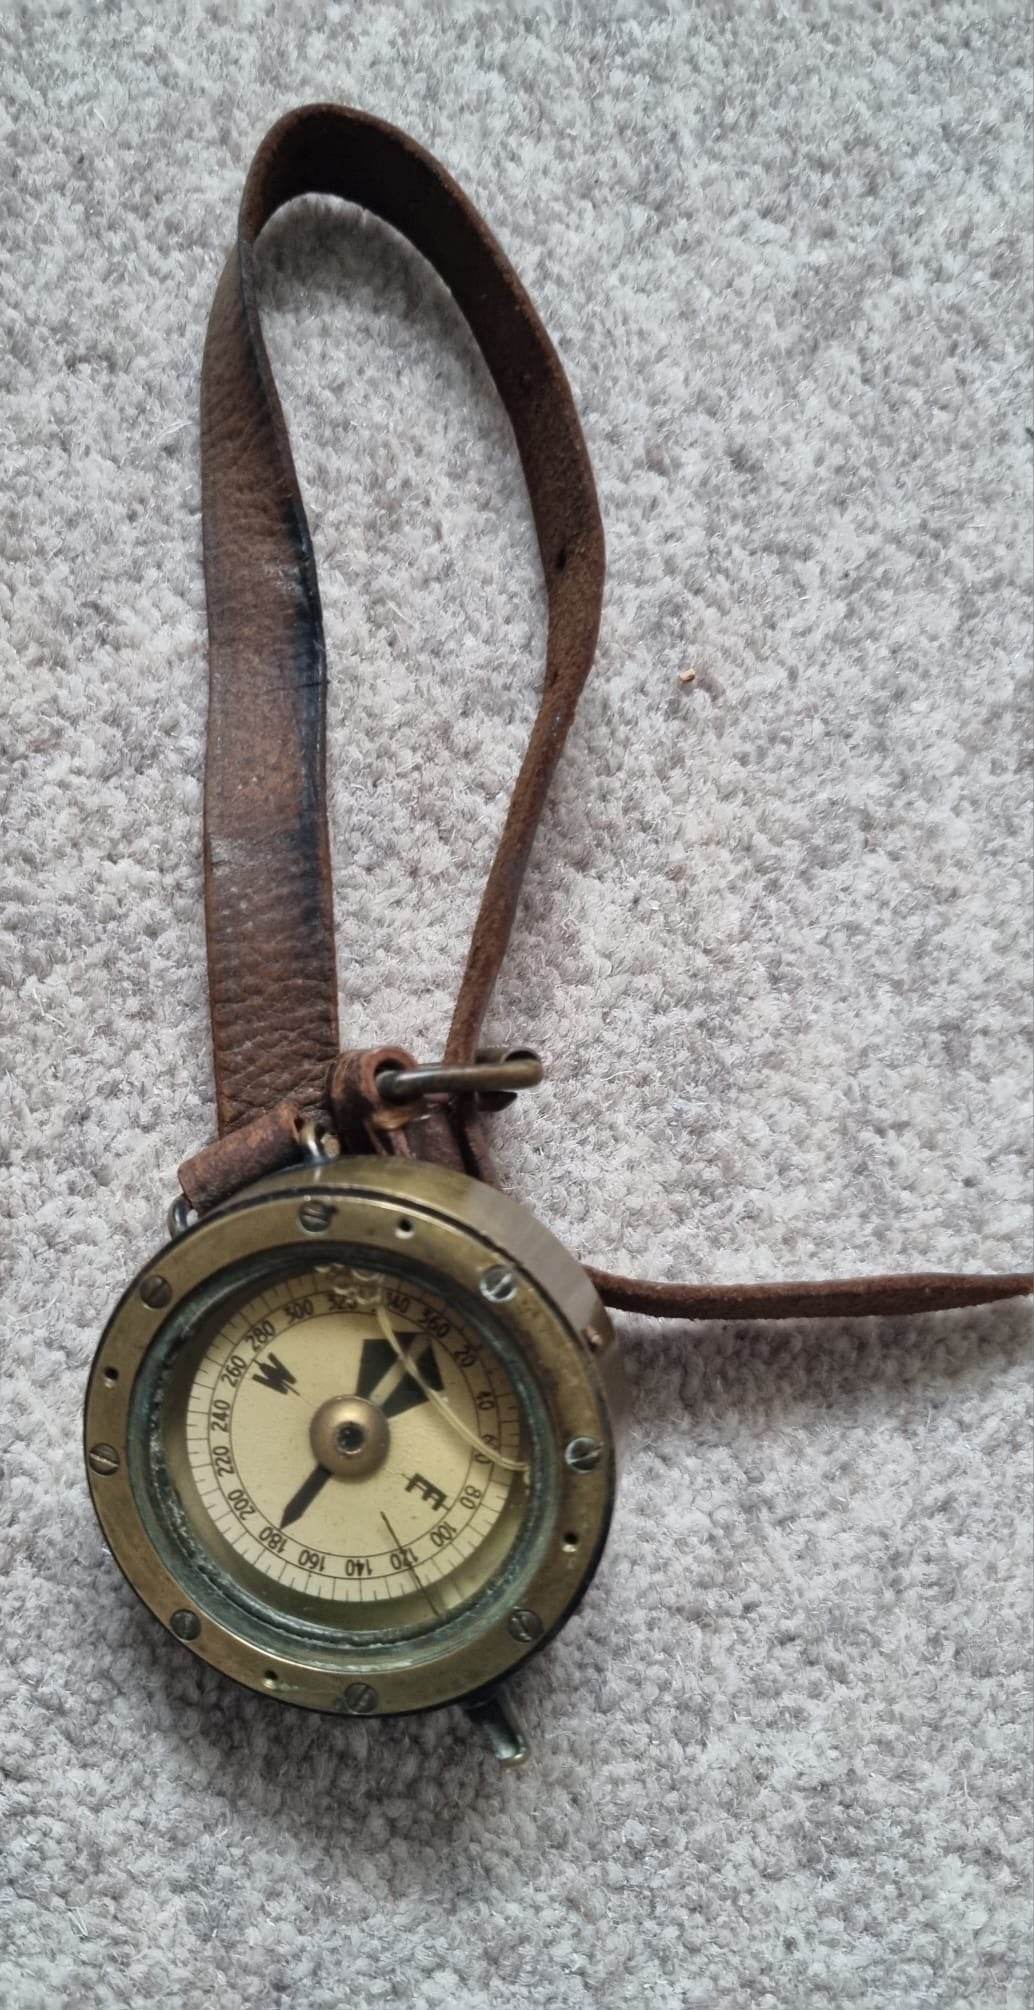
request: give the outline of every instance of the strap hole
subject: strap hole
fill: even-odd
[[[566,546],[562,546],[555,556],[555,568],[557,572],[563,572],[566,567],[568,554]]]

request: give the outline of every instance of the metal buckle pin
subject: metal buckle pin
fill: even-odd
[[[541,1058],[530,1049],[482,1050],[474,1063],[463,1065],[436,1063],[403,1069],[385,1068],[377,1074],[377,1089],[387,1103],[404,1103],[429,1096],[472,1095],[511,1100],[516,1093],[541,1084],[544,1072]]]

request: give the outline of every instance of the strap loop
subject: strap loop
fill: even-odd
[[[381,1150],[434,1159],[485,1179],[494,1177],[477,1110],[505,1098],[515,1076],[505,1063],[478,1097],[478,1035],[508,938],[536,825],[594,653],[604,577],[604,544],[592,476],[570,390],[555,351],[521,283],[481,219],[446,171],[407,135],[358,111],[317,104],[282,118],[259,149],[245,185],[236,244],[218,286],[206,342],[202,388],[203,519],[210,642],[210,702],[205,802],[206,924],[220,1139],[181,1168],[184,1196],[198,1212],[299,1153],[299,1122],[328,1109],[346,1150]],[[398,230],[435,265],[471,326],[511,420],[528,487],[547,587],[548,631],[543,694],[479,911],[442,1064],[427,1075],[402,1048],[338,1054],[336,965],[325,788],[325,648],[311,540],[256,306],[253,245],[277,208],[308,191],[332,194],[365,206]],[[767,1286],[665,1285],[589,1271],[604,1300],[621,1309],[679,1318],[803,1317],[932,1310],[1030,1293],[1031,1278],[926,1275]],[[385,1069],[420,1097],[395,1103]]]
[[[254,247],[263,226],[281,205],[307,192],[331,194],[364,205],[405,235],[436,267],[471,326],[511,420],[528,487],[546,582],[549,629],[542,699],[482,900],[444,1054],[450,1066],[474,1064],[482,1021],[504,953],[535,829],[595,649],[604,576],[604,542],[592,475],[571,393],[554,348],[515,272],[463,192],[433,157],[403,133],[358,111],[318,104],[286,115],[261,145],[244,186],[237,241],[217,289],[206,342],[202,388],[203,521],[210,643],[210,715],[205,797],[207,940],[219,1127],[224,1132],[286,1098],[312,1104],[338,1048],[336,965],[325,788],[325,650],[314,557],[284,420],[263,340],[256,301]]]

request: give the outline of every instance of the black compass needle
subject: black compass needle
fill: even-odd
[[[316,1499],[331,1475],[323,1466],[317,1465],[289,1501],[281,1517],[279,1526],[284,1529],[302,1516]]]

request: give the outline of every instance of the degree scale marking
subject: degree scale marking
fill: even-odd
[[[459,1542],[453,1542],[451,1558],[440,1563],[438,1559],[431,1556],[424,1561],[424,1569],[429,1564],[435,1568],[435,1574],[441,1574],[441,1577],[457,1559],[462,1560],[471,1553],[471,1544],[460,1539]],[[241,1325],[245,1325],[245,1318],[240,1315],[231,1324],[231,1330],[227,1336],[227,1343],[225,1343],[225,1349],[221,1349],[221,1353],[229,1349],[239,1334],[239,1329],[241,1329]],[[284,1575],[284,1573],[290,1564],[290,1558],[285,1558],[279,1562],[275,1572],[270,1572],[270,1565],[265,1559],[267,1571],[277,1578]],[[271,1306],[269,1297],[264,1295],[264,1306],[266,1306],[266,1311],[280,1311],[280,1306]],[[359,1577],[351,1588],[358,1588],[360,1591],[360,1596],[364,1596],[364,1580]],[[485,1463],[491,1463],[491,1453],[485,1454]],[[205,1375],[205,1381],[211,1384],[211,1375]],[[464,1531],[459,1533],[462,1538],[468,1533]],[[321,1317],[316,1313],[312,1313],[312,1318]],[[250,1310],[248,1305],[244,1312],[248,1314]],[[455,1504],[450,1510],[455,1514]],[[420,1540],[417,1535],[411,1540]],[[233,1333],[233,1327],[237,1328],[237,1333]],[[498,1487],[493,1487],[493,1491],[499,1491]],[[475,1520],[475,1516],[471,1516],[471,1520]],[[324,1590],[324,1586],[320,1586],[320,1590]],[[326,1586],[326,1590],[330,1590],[330,1586]],[[378,1552],[374,1552],[375,1559]]]
[[[391,1600],[403,1593],[402,1572],[385,1568],[389,1555],[369,1541],[350,1558],[334,1546],[324,1530],[310,1543],[286,1537],[253,1497],[267,1491],[258,1481],[249,1488],[239,1468],[242,1449],[246,1466],[250,1452],[236,1443],[236,1401],[247,1383],[254,1383],[253,1363],[273,1352],[282,1361],[289,1351],[288,1339],[333,1314],[318,1309],[318,1300],[331,1297],[324,1275],[311,1271],[292,1276],[243,1305],[214,1339],[196,1373],[188,1408],[188,1454],[207,1511],[233,1548],[268,1577],[325,1599]],[[497,1472],[493,1452],[517,1450],[518,1408],[516,1397],[492,1351],[458,1322],[450,1306],[447,1321],[424,1291],[397,1295],[394,1309],[403,1317],[415,1307],[430,1327],[436,1319],[447,1326],[444,1334],[427,1332],[427,1344],[434,1340],[477,1416],[475,1382],[479,1383],[486,1437],[474,1439],[483,1446],[449,1482],[447,1505],[421,1530],[411,1533],[403,1548],[426,1547],[433,1528],[458,1524],[453,1536],[419,1557],[419,1572],[444,1585],[477,1550],[505,1510],[510,1488]],[[372,1307],[360,1304],[346,1312],[354,1331],[341,1335],[355,1360],[355,1341],[369,1337],[354,1330],[370,1323]],[[245,1523],[253,1516],[236,1514],[226,1494],[239,1491],[267,1540],[263,1544]],[[465,1514],[459,1503],[476,1479],[480,1496]],[[293,1353],[287,1363],[303,1394],[306,1377]],[[408,1463],[410,1473],[432,1463],[426,1447]],[[220,1444],[233,1470],[215,1470]],[[241,1346],[249,1334],[256,1353],[248,1363]],[[237,1361],[242,1364],[228,1386],[223,1370]],[[455,1357],[474,1354],[469,1375]],[[311,1387],[300,1409],[303,1417],[314,1399]],[[215,1499],[203,1480],[215,1483]],[[334,1491],[352,1493],[351,1483]],[[393,1429],[404,1429],[406,1414]]]

